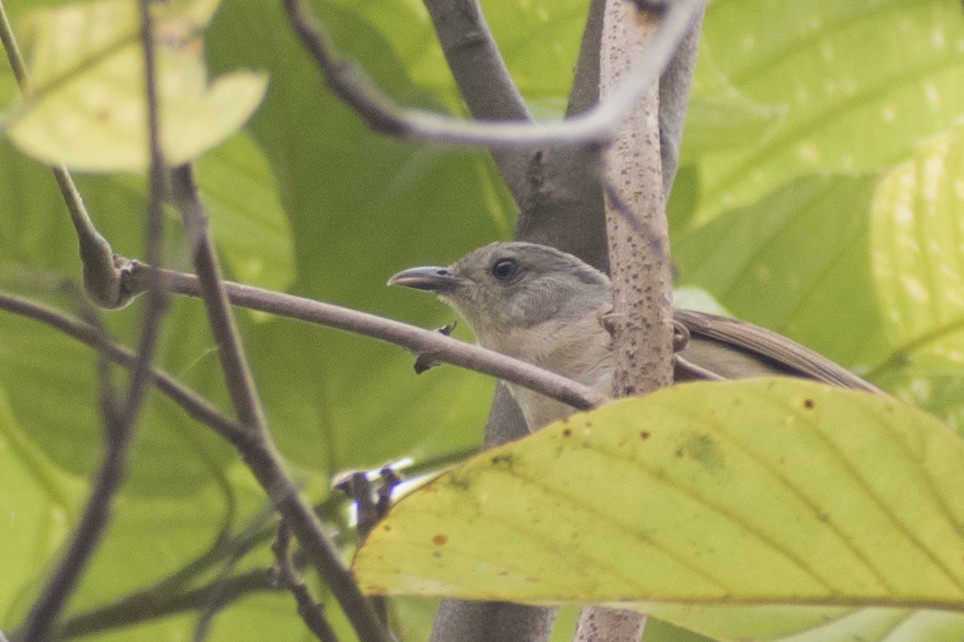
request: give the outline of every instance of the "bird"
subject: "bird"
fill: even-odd
[[[434,293],[465,320],[481,346],[533,364],[609,394],[614,365],[611,338],[603,318],[612,307],[610,278],[575,256],[548,246],[515,241],[492,243],[472,251],[447,267],[431,266],[409,268],[392,275],[387,283]],[[790,339],[749,322],[697,311],[674,309],[674,382],[697,380],[725,380],[762,376],[791,376],[879,394],[878,389],[841,366]],[[531,431],[575,412],[568,405],[506,381]]]

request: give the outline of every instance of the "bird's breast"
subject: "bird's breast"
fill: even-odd
[[[606,393],[610,392],[613,367],[610,338],[607,332],[602,329],[594,313],[576,322],[555,320],[489,337],[480,337],[480,344],[486,347],[541,367]],[[515,384],[506,384],[519,405],[530,429],[534,431],[549,423],[566,417],[576,411],[570,406]]]

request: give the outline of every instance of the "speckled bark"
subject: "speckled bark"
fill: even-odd
[[[660,140],[659,87],[655,83],[644,100],[637,106],[604,156],[604,191],[606,198],[606,218],[613,297],[613,311],[608,321],[612,330],[615,367],[612,386],[614,397],[651,391],[672,384],[672,344],[671,275]],[[647,40],[659,25],[655,18],[639,13],[630,2],[608,2],[604,15],[600,59],[600,95],[603,100],[612,88],[619,86],[635,59],[644,54]],[[586,607],[580,613],[575,640],[579,642],[637,642],[641,637],[646,622],[643,614],[599,607]]]
[[[671,301],[672,278],[669,257],[668,227],[666,220],[659,124],[659,90],[655,85],[632,115],[605,156],[606,214],[614,304],[612,320],[614,353],[616,364],[613,385],[613,395],[621,396],[650,391],[672,383],[672,324]],[[600,71],[601,94],[619,84],[634,58],[644,50],[647,39],[657,26],[656,20],[638,14],[631,3],[610,3],[605,16]]]

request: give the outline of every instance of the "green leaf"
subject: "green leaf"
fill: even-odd
[[[685,135],[682,141],[679,162],[684,163],[699,159],[701,155],[762,143],[780,123],[784,109],[758,103],[742,95],[733,87],[726,85],[714,90],[696,91],[687,109],[687,121]]]
[[[917,367],[960,368],[964,363],[964,253],[962,247],[964,212],[964,127],[959,126],[920,145],[912,159],[889,171],[878,188],[873,206],[872,240],[873,274],[883,316],[884,329],[890,341],[896,346],[900,361]]]
[[[819,170],[856,171],[874,169],[903,158],[917,141],[946,128],[959,117],[964,98],[964,45],[964,25],[959,4],[942,0],[910,2],[903,0],[815,1],[789,4],[776,0],[717,0],[707,8],[696,87],[717,87],[720,83],[713,76],[720,73],[744,98],[781,111],[780,125],[764,138],[755,136],[728,152],[708,155],[700,163],[703,191],[698,220],[705,221],[731,207],[751,202],[794,177]]]
[[[673,255],[682,285],[698,285],[712,293],[734,315],[781,332],[852,368],[877,363],[890,353],[890,346],[885,342],[873,289],[869,252],[870,202],[879,178],[875,176],[804,176],[778,189],[752,205],[738,208],[691,232],[681,231],[674,240]]]
[[[3,553],[3,571],[4,581],[0,583],[0,621],[11,622],[6,613],[22,587],[42,574],[48,556],[61,545],[76,521],[78,505],[84,486],[83,482],[55,465],[24,433],[8,401],[6,392],[0,387],[0,501],[0,515],[4,515],[4,526],[0,531],[0,549]]]
[[[212,226],[214,236],[234,279],[248,284],[276,290],[286,290],[295,277],[294,248],[291,229],[279,197],[278,188],[272,171],[257,144],[245,134],[239,133],[201,158],[196,164],[197,180]]]
[[[97,172],[143,171],[148,162],[147,123],[143,62],[136,5],[125,0],[99,0],[31,11],[23,22],[22,36],[31,84],[26,97],[13,109],[9,137],[22,151],[47,164],[63,163],[77,170]],[[215,0],[183,1],[158,10],[155,16],[156,89],[159,108],[161,146],[165,161],[172,165],[188,162],[225,139],[243,125],[260,103],[268,81],[264,74],[242,71],[225,74],[209,85],[203,58],[203,45],[198,33],[207,24],[218,4]]]
[[[895,607],[964,610],[964,444],[936,419],[896,400],[790,379],[763,379],[734,383],[702,383],[678,386],[641,398],[621,400],[551,426],[530,437],[480,455],[400,501],[356,555],[354,570],[365,591],[534,602],[675,603],[675,622],[709,635],[751,636],[762,627],[757,613],[734,609],[722,620],[717,612],[701,618],[701,606]],[[765,618],[765,627],[785,633],[810,627],[827,609],[815,616],[803,612]]]

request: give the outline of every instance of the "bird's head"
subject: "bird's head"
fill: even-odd
[[[580,319],[610,301],[609,278],[574,256],[546,246],[520,242],[496,242],[475,250],[447,267],[416,267],[394,274],[387,283],[434,292],[462,316],[482,343],[488,338],[528,328],[549,320],[562,321]]]

